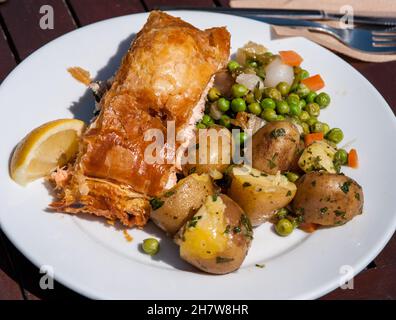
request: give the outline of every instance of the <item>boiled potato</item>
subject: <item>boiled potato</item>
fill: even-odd
[[[216,274],[224,274],[234,271],[239,268],[247,254],[253,235],[252,227],[248,218],[234,201],[224,195],[217,195],[207,197],[206,201],[193,217],[185,225],[174,238],[180,249],[180,256],[186,261],[198,268],[206,272]]]
[[[207,196],[213,194],[215,191],[210,177],[206,174],[199,175],[197,174],[192,174],[181,180],[177,184],[174,188],[168,191],[162,196],[151,201],[153,209],[150,216],[154,223],[158,225],[162,229],[171,235],[175,234],[194,214],[201,206],[204,203]]]
[[[295,125],[288,121],[275,121],[267,124],[255,133],[252,138],[252,167],[269,174],[275,174],[279,171],[283,172],[291,170],[295,162],[296,154],[298,156],[300,140],[300,135],[298,130]]]
[[[347,222],[357,215],[362,213],[364,199],[361,186],[354,180],[342,174],[334,174],[323,172],[312,172],[306,174],[297,181],[297,191],[292,203],[292,208],[295,214],[302,216],[305,223],[315,223],[320,225],[331,226],[340,225]]]
[[[249,217],[253,226],[257,226],[271,218],[274,213],[279,209],[284,207],[291,202],[296,192],[296,185],[288,180],[285,176],[279,173],[276,175],[269,175],[252,168],[246,166],[242,167],[234,167],[230,173],[232,181],[227,193],[235,202],[237,202]]]
[[[207,130],[199,132],[198,142],[196,150],[190,150],[189,153],[188,162],[183,167],[183,172],[185,176],[193,172],[196,173],[208,173],[215,179],[220,179],[225,170],[227,169],[231,162],[232,154],[232,142],[233,140],[231,132],[227,129],[220,126],[214,125]]]
[[[337,173],[333,162],[334,156],[336,152],[335,148],[334,148],[324,141],[316,141],[306,147],[301,155],[300,159],[298,160],[298,164],[303,171],[306,172],[317,171],[324,170],[330,173]]]

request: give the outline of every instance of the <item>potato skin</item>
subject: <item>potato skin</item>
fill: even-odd
[[[206,174],[199,175],[197,174],[192,174],[179,181],[175,187],[167,192],[158,199],[163,202],[161,207],[151,212],[150,217],[156,225],[171,235],[175,234],[195,213],[201,206],[204,202],[207,196],[214,194],[215,190],[210,177]]]
[[[250,168],[249,173],[242,174],[245,167],[240,168],[236,167],[231,172],[232,181],[227,193],[231,199],[238,203],[250,219],[252,225],[257,226],[269,220],[275,214],[277,210],[286,206],[291,202],[297,190],[295,184],[288,181],[286,177],[279,174],[276,176],[272,175],[268,175],[257,170]]]
[[[181,258],[203,271],[213,274],[224,274],[232,272],[238,269],[244,261],[250,247],[253,236],[253,231],[249,220],[240,207],[231,199],[223,194],[219,196],[225,206],[224,215],[226,230],[217,230],[217,234],[221,233],[227,237],[226,247],[222,251],[218,252],[213,256],[204,258],[193,252],[186,250],[182,250],[182,246],[184,245],[186,240],[185,233],[188,228],[188,223],[183,227],[175,237],[175,241],[180,247],[180,252]],[[196,215],[203,214],[201,208]],[[235,231],[235,228],[239,228],[239,231]]]
[[[198,174],[205,173],[213,174],[216,171],[223,173],[229,167],[231,163],[232,153],[232,144],[233,140],[231,132],[227,129],[221,126],[214,125],[209,128],[206,136],[206,156],[202,155],[204,156],[201,160],[199,154],[200,147],[201,149],[205,142],[199,141],[199,146],[197,150],[196,155],[191,157],[191,161],[189,158],[189,163],[184,164],[182,169],[185,176],[193,172]],[[217,148],[211,147],[211,142],[209,135],[211,130],[216,130],[219,136]],[[197,135],[197,140],[202,138]]]
[[[314,223],[326,226],[332,226],[341,225],[349,221],[355,216],[362,213],[364,200],[363,191],[360,185],[352,179],[342,174],[335,174],[323,172],[311,172],[306,174],[297,181],[297,192],[292,203],[292,208],[295,214],[302,215],[305,223]]]
[[[296,158],[300,149],[300,135],[296,126],[292,123],[288,121],[275,121],[267,124],[255,133],[252,138],[252,167],[269,174],[276,174],[278,170],[282,172],[291,170],[295,166]]]

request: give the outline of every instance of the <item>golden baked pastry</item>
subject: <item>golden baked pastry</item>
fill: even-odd
[[[144,151],[151,142],[144,141],[144,134],[148,129],[155,128],[161,130],[166,138],[167,122],[174,119],[177,133],[183,130],[188,136],[202,116],[205,98],[214,73],[225,66],[229,56],[230,36],[226,28],[213,28],[202,31],[180,19],[158,11],[152,11],[149,16],[148,20],[136,37],[124,58],[111,86],[100,101],[100,113],[82,137],[79,154],[74,165],[67,174],[67,181],[60,186],[59,200],[51,204],[58,211],[73,213],[87,212],[113,220],[119,219],[126,226],[143,226],[148,219],[150,210],[149,198],[161,193],[175,184],[177,167],[175,163],[149,164],[144,161]]]

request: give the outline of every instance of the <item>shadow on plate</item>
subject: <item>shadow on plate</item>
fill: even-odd
[[[120,43],[115,53],[109,60],[102,69],[99,70],[94,80],[97,81],[102,80],[106,80],[112,77],[115,73],[119,67],[122,59],[128,50],[132,42],[136,35],[136,33],[132,33],[132,34],[122,41]],[[88,89],[84,92],[84,95],[80,97],[78,101],[72,103],[72,104],[69,108],[75,118],[85,121],[88,124],[93,117],[93,114],[95,102],[92,92]]]

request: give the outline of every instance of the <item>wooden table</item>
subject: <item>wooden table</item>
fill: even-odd
[[[63,34],[85,25],[101,20],[117,16],[148,11],[160,5],[207,6],[228,6],[228,0],[143,0],[83,0],[24,0],[12,1],[8,0],[0,5],[0,83],[11,70],[31,53],[48,42]],[[40,290],[39,285],[40,273],[10,242],[0,230],[0,299],[84,299],[83,297],[57,283],[54,290]],[[345,290],[337,289],[321,299],[396,299],[396,235],[391,240],[382,252],[354,280],[355,290]],[[383,63],[379,64],[359,62],[349,58],[342,57],[364,75],[382,94],[395,112],[396,108],[396,62]],[[50,5],[54,8],[55,18],[55,28],[51,30],[41,30],[39,26],[40,13],[39,8],[43,5]]]

